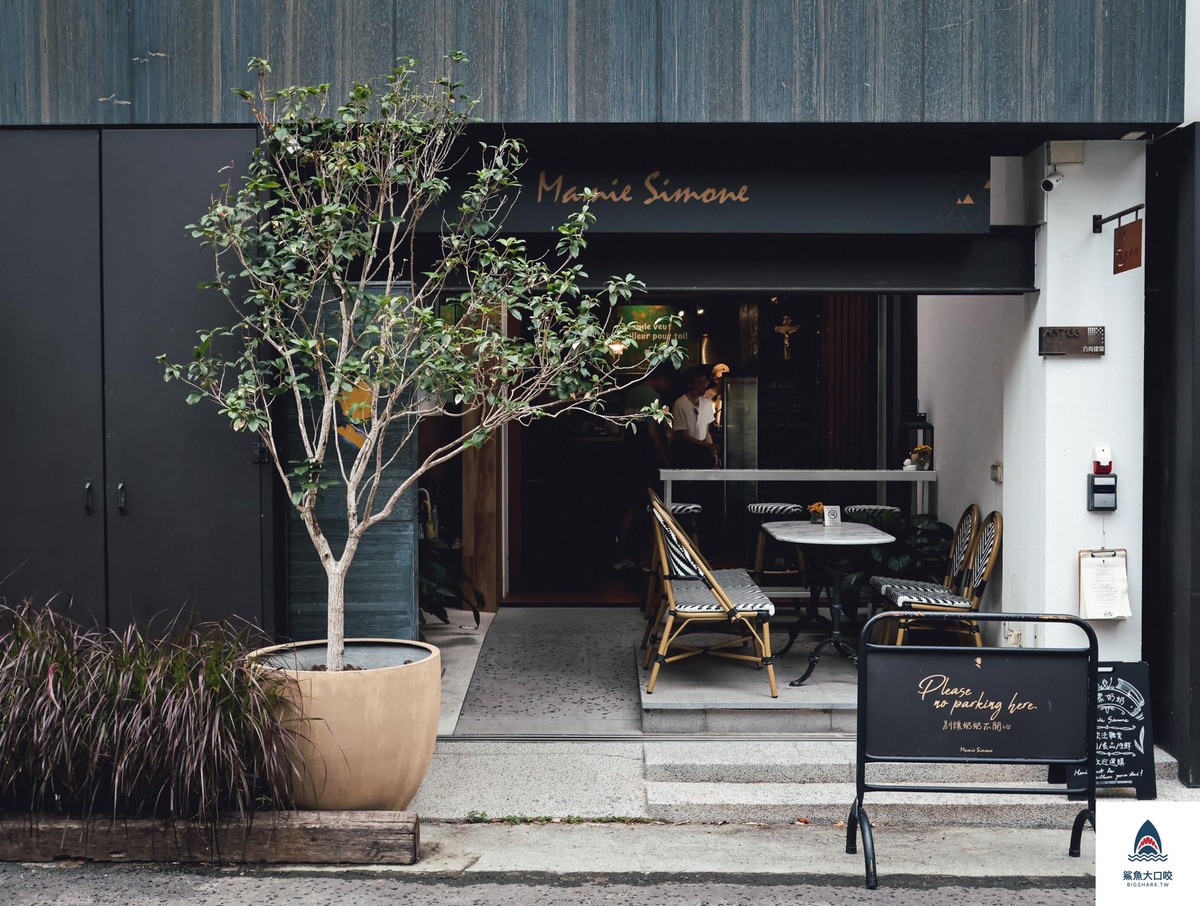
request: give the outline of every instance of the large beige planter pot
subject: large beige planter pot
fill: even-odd
[[[301,772],[291,792],[294,805],[300,809],[337,810],[404,810],[414,797],[428,769],[434,749],[440,710],[441,666],[439,649],[423,642],[376,639],[347,639],[345,663],[363,668],[332,673],[309,669],[325,662],[324,641],[278,645],[256,651],[250,657],[285,673],[295,684],[294,715],[299,719]]]

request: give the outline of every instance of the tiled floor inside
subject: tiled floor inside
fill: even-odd
[[[805,670],[811,648],[823,637],[818,630],[801,634],[790,652],[775,661],[779,698],[771,699],[765,670],[709,657],[697,657],[663,667],[653,695],[644,694],[648,672],[641,667],[643,653],[637,649],[645,627],[639,609],[630,607],[507,607],[495,616],[485,614],[478,630],[467,612],[449,626],[427,625],[425,638],[443,650],[443,718],[438,732],[443,736],[635,736],[643,734],[643,714],[668,715],[667,725],[685,729],[690,712],[779,712],[774,716],[786,721],[788,712],[840,713],[843,725],[852,723],[856,698],[856,672],[852,663],[825,650],[813,675],[802,688],[787,685]],[[777,627],[775,639],[781,646],[787,635]],[[777,732],[788,732],[786,722]]]

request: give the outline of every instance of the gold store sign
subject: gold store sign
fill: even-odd
[[[699,184],[672,185],[671,177],[664,177],[662,171],[654,170],[640,180],[629,182],[611,178],[608,188],[590,186],[597,200],[621,204],[636,203],[646,206],[657,204],[690,204],[709,205],[744,204],[750,201],[748,184],[733,185]],[[577,204],[583,201],[584,186],[567,183],[562,174],[549,174],[544,170],[539,172],[536,199],[537,203]]]

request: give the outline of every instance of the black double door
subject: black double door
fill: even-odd
[[[6,179],[8,217],[0,218],[0,376],[8,402],[0,449],[0,595],[11,603],[21,599],[72,601],[75,616],[119,628],[133,622],[154,625],[183,610],[204,619],[239,617],[274,631],[269,472],[255,461],[253,437],[232,433],[213,407],[184,405],[185,388],[164,382],[158,353],[186,362],[198,329],[228,322],[230,311],[217,293],[197,289],[213,272],[212,256],[184,228],[199,218],[226,174],[221,167],[244,165],[255,142],[254,130],[108,130],[0,132],[0,164]]]

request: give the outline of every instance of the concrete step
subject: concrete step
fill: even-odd
[[[655,742],[645,746],[646,779],[651,782],[704,783],[853,784],[855,778],[856,744],[853,738],[840,739]],[[1045,782],[1046,768],[1037,765],[901,764],[873,764],[868,766],[867,780],[880,783],[921,782],[932,784],[979,784],[1010,783],[1036,785]],[[1160,749],[1155,749],[1156,774],[1159,784],[1178,782],[1177,760]]]
[[[712,706],[700,704],[687,708],[656,708],[644,705],[642,712],[642,732],[648,735],[745,735],[749,736],[845,733],[853,734],[857,727],[857,711],[852,707],[814,706],[799,708],[761,706],[754,708],[744,708],[723,704]]]
[[[853,739],[648,742],[644,748],[648,816],[673,821],[780,824],[801,821],[822,824],[844,821],[855,795],[856,743]],[[868,764],[867,782],[883,783],[1012,788],[1012,793],[983,794],[971,790],[943,793],[903,792],[867,793],[865,805],[873,823],[919,828],[945,827],[1069,828],[1082,806],[1046,784],[1046,767],[1033,765],[932,764]],[[1156,748],[1155,756],[1159,799],[1196,800],[1200,795],[1178,783],[1176,759]],[[1099,790],[1099,797],[1133,798],[1132,789]],[[1046,792],[1024,793],[1016,790],[1044,787]]]
[[[646,787],[648,815],[653,818],[677,822],[714,822],[784,824],[796,823],[829,824],[845,820],[856,792],[853,783],[707,783],[649,782]],[[1061,828],[1066,835],[1084,804],[1068,800],[1065,796],[1035,794],[905,793],[868,793],[863,803],[873,825],[915,828],[957,827]]]

